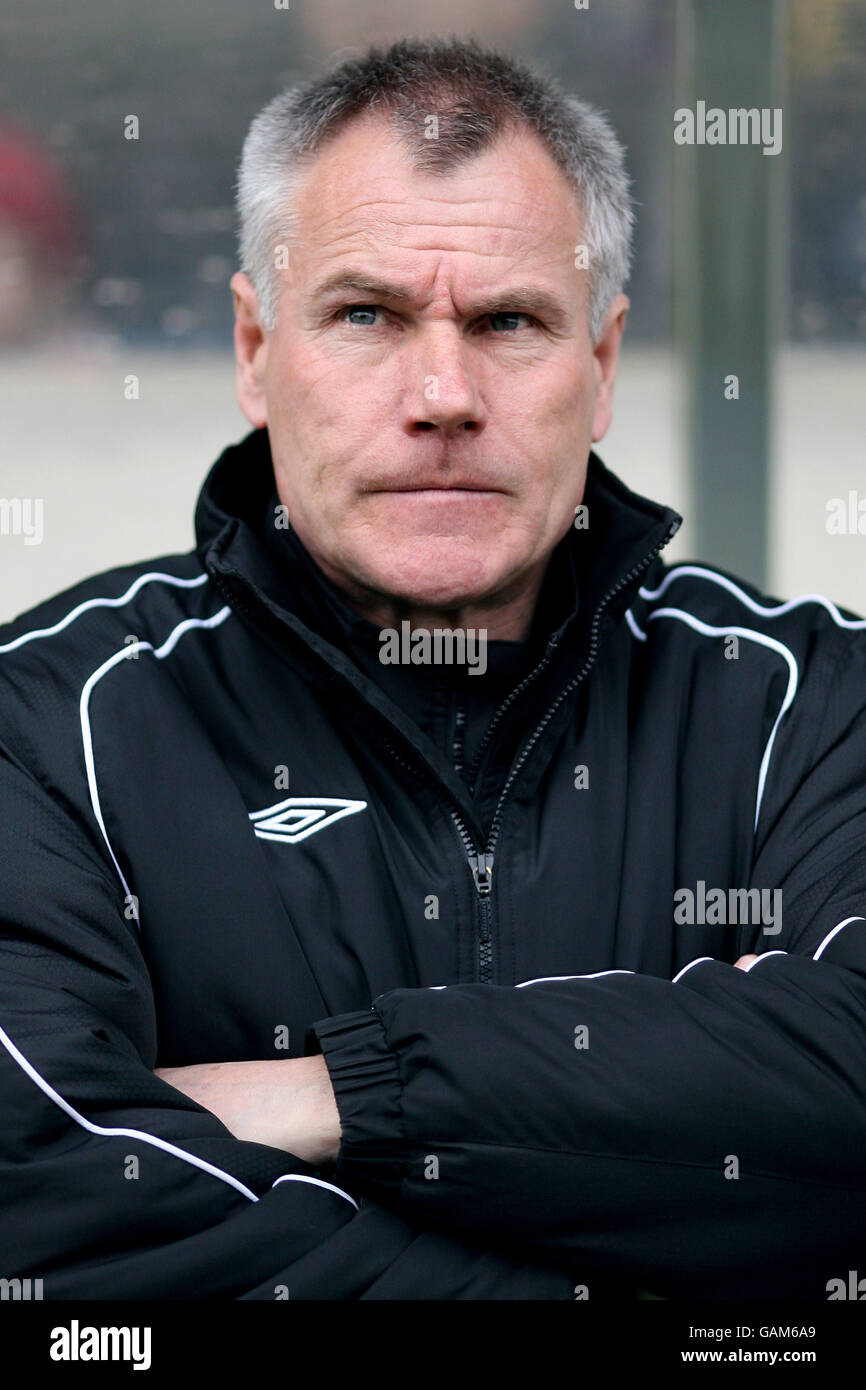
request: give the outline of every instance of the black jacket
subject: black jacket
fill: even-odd
[[[413,719],[405,672],[376,670],[294,540],[269,534],[274,485],[266,430],[226,450],[207,477],[196,512],[196,549],[92,577],[0,629],[0,1088],[0,1275],[43,1278],[45,1297],[564,1298],[643,1288],[665,1297],[826,1297],[827,1282],[866,1265],[866,623],[814,596],[781,604],[708,565],[664,566],[658,555],[680,522],[675,513],[628,491],[592,454],[586,494],[590,528],[569,531],[556,550],[528,644],[500,651],[503,686],[446,680],[443,705]],[[155,1066],[299,1055],[323,1050],[345,1131],[337,1170],[315,1170],[285,1152],[237,1139],[214,1117],[153,1074]],[[477,715],[468,764],[458,730],[469,704]],[[749,973],[731,963],[751,949],[763,956]]]

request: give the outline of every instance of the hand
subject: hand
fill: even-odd
[[[237,1138],[284,1149],[314,1166],[337,1161],[342,1131],[333,1090],[324,1057],[319,1055],[305,1058],[199,1064],[174,1068],[157,1068],[155,1074],[216,1116]]]
[[[748,966],[758,958],[757,954],[745,954],[738,959],[735,963],[735,968],[747,969]]]

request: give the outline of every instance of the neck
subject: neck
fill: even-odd
[[[444,607],[427,605],[376,591],[339,575],[318,561],[319,566],[330,580],[340,589],[347,604],[359,615],[380,628],[398,628],[407,620],[411,629],[447,628],[483,632],[488,640],[524,641],[528,637],[549,558],[544,561],[529,577],[523,576],[520,581],[487,598],[454,603]]]

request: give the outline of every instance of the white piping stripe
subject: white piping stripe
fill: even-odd
[[[624,616],[628,625],[631,630],[634,637],[643,642],[647,642],[647,635],[638,626],[631,610],[627,609]]]
[[[92,690],[101,678],[116,665],[140,650],[151,650],[157,659],[161,659],[170,653],[183,633],[193,628],[213,628],[223,622],[231,613],[230,607],[226,606],[208,619],[185,619],[175,627],[167,640],[156,650],[150,642],[140,641],[123,647],[107,660],[88,678],[82,690],[80,701],[80,718],[85,765],[88,784],[93,812],[133,913],[134,920],[140,925],[135,899],[124,876],[109,840],[101,811],[94,761],[91,729],[89,717],[89,701]]]
[[[766,647],[779,653],[788,664],[789,674],[787,689],[764,751],[759,772],[754,823],[754,829],[758,823],[770,760],[777,731],[782,718],[792,704],[797,691],[799,672],[795,658],[789,648],[775,639],[753,630],[736,626],[715,627],[705,623],[684,610],[673,608],[660,608],[650,613],[647,622],[664,617],[676,618],[704,635],[711,636],[734,635]]]
[[[351,1203],[355,1210],[359,1210],[358,1203],[347,1193],[338,1187],[321,1179],[309,1175],[291,1174],[279,1176],[272,1184],[272,1188],[286,1181],[292,1181],[305,1182],[317,1186],[341,1196]]]
[[[638,592],[645,599],[650,600],[660,597],[677,577],[687,575],[703,578],[717,584],[730,592],[752,611],[763,616],[776,617],[806,603],[813,602],[823,606],[838,626],[854,630],[866,629],[866,619],[845,619],[834,603],[823,595],[813,594],[802,595],[777,605],[769,606],[759,604],[735,583],[726,577],[700,566],[683,565],[676,567],[668,572],[657,589],[651,590],[642,586]]]
[[[519,988],[532,984],[553,980],[589,979],[615,973],[636,973],[628,970],[609,970],[590,975],[576,975],[549,977],[540,977],[537,979],[522,982],[514,987]],[[812,958],[817,960],[825,948],[838,932],[854,921],[866,921],[865,917],[849,917],[835,926],[818,947]],[[699,963],[715,961],[714,957],[703,956],[696,958],[683,967],[672,979],[672,983],[678,982],[686,972]],[[761,954],[747,966],[742,968],[746,974],[760,961],[777,954],[789,954],[783,950],[774,950]],[[435,989],[443,989],[447,986],[431,986]]]
[[[700,957],[694,959],[681,969],[672,979],[672,983],[678,982],[685,973],[695,965],[702,962],[716,960],[712,957]]]
[[[788,952],[783,950],[775,950],[763,953],[757,956],[755,960],[751,962],[745,967],[741,967],[744,973],[749,973],[757,964],[771,956],[779,954],[788,954]]]
[[[89,1120],[78,1111],[48,1083],[12,1041],[0,1025],[0,1040],[13,1058],[40,1090],[73,1120],[90,1133],[103,1137],[126,1137],[146,1143],[178,1158],[230,1185],[253,1203],[261,1199],[239,1179],[210,1163],[166,1140],[139,1130],[123,1127],[103,1127]],[[272,1188],[281,1182],[289,1180],[304,1181],[336,1193],[345,1198],[359,1211],[358,1205],[351,1196],[332,1184],[310,1176],[298,1175],[282,1175],[272,1184]]]
[[[554,981],[561,981],[577,979],[594,979],[606,975],[617,973],[635,974],[633,971],[621,969],[611,969],[584,975],[566,975],[546,977],[541,977],[517,983],[513,988],[520,988],[539,983]],[[441,985],[437,986],[428,986],[429,989],[440,990],[459,986],[453,985]]]
[[[590,974],[580,975],[569,975],[549,977],[542,977],[518,983],[514,988],[520,988],[539,983],[553,981],[560,981],[576,979],[593,979],[616,973],[621,973],[634,974],[635,972],[629,970],[619,969],[611,969]]]
[[[159,1137],[138,1130],[121,1127],[102,1127],[88,1120],[61,1096],[39,1073],[11,1040],[5,1030],[0,1025],[0,1040],[13,1058],[43,1092],[50,1099],[73,1120],[90,1133],[106,1137],[127,1137],[147,1143],[179,1158],[225,1182],[253,1202],[260,1200],[256,1194],[238,1179],[200,1158]]]
[[[818,960],[826,947],[841,930],[853,922],[860,921],[866,921],[866,918],[859,916],[853,916],[843,920],[839,923],[827,934],[814,953],[812,959]]]
[[[135,580],[126,592],[117,598],[95,598],[82,602],[61,620],[51,627],[31,631],[0,647],[0,653],[11,651],[34,639],[53,635],[62,630],[87,610],[98,607],[118,607],[129,601],[145,584],[158,580],[174,586],[190,588],[199,586],[207,582],[209,575],[205,573],[192,579],[185,579],[158,572],[149,572]]]

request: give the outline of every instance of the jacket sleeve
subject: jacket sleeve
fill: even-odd
[[[83,825],[12,756],[0,753],[0,1164],[0,1271],[5,1279],[41,1279],[45,1299],[96,1298],[569,1298],[572,1292],[561,1272],[410,1225],[403,1217],[347,1192],[283,1150],[236,1140],[218,1119],[153,1074],[157,1054],[154,999],[134,920],[127,920],[120,890]]]
[[[827,695],[824,717],[781,730],[755,847],[752,884],[782,889],[783,931],[769,938],[750,926],[724,942],[724,958],[688,962],[672,980],[622,971],[527,982],[511,988],[471,984],[428,989],[395,989],[376,998],[371,1009],[320,1021],[307,1044],[326,1057],[344,1129],[335,1180],[351,1180],[383,1202],[398,1194],[409,1217],[482,1235],[505,1232],[549,1256],[579,1256],[593,1269],[626,1275],[660,1296],[828,1298],[828,1281],[866,1272],[866,677],[862,644],[851,644]],[[755,950],[760,957],[748,972],[732,966],[738,955]]]

